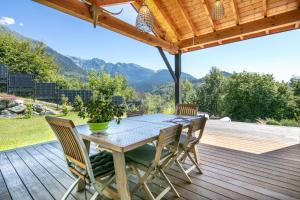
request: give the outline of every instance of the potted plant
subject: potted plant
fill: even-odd
[[[79,113],[79,116],[83,118],[88,118],[87,124],[92,132],[95,132],[109,128],[108,127],[108,125],[111,120],[116,119],[117,123],[120,123],[121,118],[123,115],[125,109],[123,105],[116,105],[112,102],[112,98],[114,93],[115,87],[112,85],[110,85],[106,87],[99,87],[96,92],[93,92],[93,94],[91,98],[87,104],[85,104]]]

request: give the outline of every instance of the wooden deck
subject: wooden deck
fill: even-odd
[[[268,200],[275,199],[279,200],[292,199],[300,199],[300,144],[262,154],[256,154],[224,148],[206,144],[199,145],[203,175],[200,175],[195,172],[192,173],[193,184],[187,184],[179,173],[177,169],[173,169],[168,172],[170,178],[182,196],[181,199],[188,199],[192,200],[199,199],[241,199],[246,200],[255,199]],[[50,142],[23,148],[16,149],[0,153],[0,200],[12,199],[19,200],[35,199],[39,200],[56,199],[60,199],[74,179],[67,170],[58,142]],[[84,193],[79,193],[73,192],[69,199],[84,199]],[[133,198],[136,199],[144,199],[143,190]],[[175,199],[171,192],[165,199]],[[159,184],[153,184],[153,189],[156,190],[160,187]],[[90,196],[92,190],[86,194]]]

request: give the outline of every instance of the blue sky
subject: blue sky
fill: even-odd
[[[98,27],[94,29],[91,24],[29,0],[1,0],[0,9],[0,24],[3,23],[10,28],[28,37],[42,41],[62,54],[75,56],[83,58],[91,58],[96,57],[112,63],[120,62],[135,63],[155,70],[166,68],[157,50],[154,48],[108,30]],[[216,66],[221,69],[229,72],[246,70],[251,72],[272,73],[277,80],[283,80],[288,81],[292,75],[300,75],[300,30],[297,30],[265,37],[258,38],[211,48],[190,53],[183,54],[182,61],[182,67],[183,71],[189,73],[198,78],[204,76],[212,66]],[[109,9],[117,12],[120,8],[124,8],[123,12],[119,17],[129,23],[134,24],[136,15],[133,10],[129,5],[124,5],[115,7]],[[168,56],[171,63],[173,63],[173,56]]]

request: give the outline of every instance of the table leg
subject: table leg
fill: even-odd
[[[85,184],[84,180],[80,180],[78,183],[77,187],[77,191],[79,192],[84,191],[85,187],[86,184]],[[90,149],[90,141],[86,140],[83,139],[83,141],[85,145],[88,155],[89,155]]]
[[[124,153],[118,152],[113,151],[112,154],[113,152],[114,163],[116,176],[116,180],[118,192],[121,200],[130,200],[131,198],[129,190],[128,179],[127,180],[126,166]]]

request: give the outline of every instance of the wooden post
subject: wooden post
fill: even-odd
[[[182,97],[181,80],[181,53],[177,53],[179,54],[175,54],[175,74],[177,81],[176,83],[175,81],[175,105],[183,103],[182,102]]]

